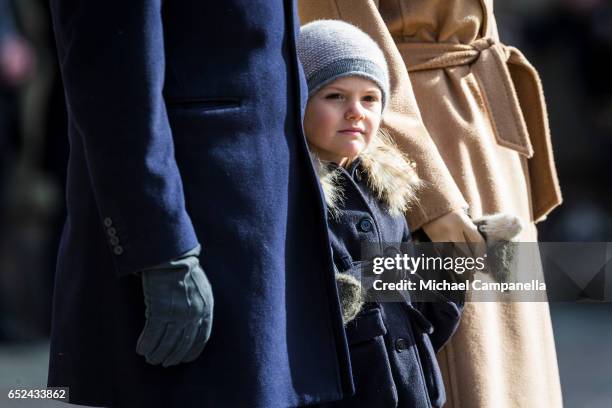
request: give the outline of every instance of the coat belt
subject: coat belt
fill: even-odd
[[[399,43],[398,47],[409,72],[414,72],[465,65],[470,65],[475,77],[479,83],[486,108],[490,115],[496,138],[500,144],[516,150],[530,159],[534,153],[530,138],[539,136],[550,139],[545,104],[540,79],[535,69],[518,49],[500,43],[489,38],[481,38],[469,44],[421,43]],[[527,123],[520,104],[523,99],[530,104],[529,109],[537,109],[539,123]],[[515,78],[523,82],[518,92],[514,80]]]
[[[562,199],[555,167],[546,107],[541,83],[538,73],[518,49],[500,43],[490,38],[481,38],[469,44],[415,43],[398,42],[397,46],[409,72],[413,72],[467,65],[480,85],[483,102],[490,116],[493,130],[498,144],[514,149],[529,159],[529,176],[532,194],[533,219],[537,222],[542,219],[555,207],[561,203]]]

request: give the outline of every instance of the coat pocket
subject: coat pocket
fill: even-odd
[[[387,332],[379,308],[375,307],[364,311],[346,327],[346,332],[349,346],[353,378],[356,392],[354,396],[338,402],[334,407],[397,407],[398,401],[396,386],[393,380],[389,358],[385,344],[384,336]]]
[[[198,98],[174,98],[166,100],[167,109],[173,111],[179,110],[180,111],[186,111],[196,113],[208,111],[230,109],[240,107],[241,103],[239,99],[235,98],[216,98],[212,99]]]
[[[450,301],[440,301],[436,302],[431,302],[415,303],[413,307],[420,312],[421,315],[427,316],[426,319],[433,328],[433,332],[429,334],[429,338],[436,353],[444,346],[456,331],[460,322],[462,306]]]

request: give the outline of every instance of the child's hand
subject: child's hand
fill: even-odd
[[[448,213],[424,225],[423,230],[433,242],[453,242],[462,253],[468,256],[478,257],[483,256],[486,251],[486,247],[484,239],[479,232],[477,227],[465,212],[461,210],[456,210]]]
[[[362,289],[360,281],[348,273],[342,273],[336,272],[336,281],[341,305],[343,322],[345,325],[356,318],[364,303],[362,296]]]

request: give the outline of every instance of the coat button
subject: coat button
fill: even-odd
[[[363,232],[368,232],[372,231],[373,225],[372,227],[372,222],[368,219],[366,218],[364,218],[358,222],[358,228]]]
[[[118,246],[120,245],[113,247],[113,251],[115,255],[121,255],[123,252],[123,250],[122,246]]]
[[[409,348],[409,343],[406,339],[402,338],[398,338],[395,342],[395,347],[398,352],[401,352]]]
[[[115,228],[113,227],[109,227],[107,230],[107,234],[112,237],[116,236],[116,232],[117,233]]]
[[[110,238],[110,242],[112,246],[115,246],[119,244],[119,239],[115,236],[114,236]]]
[[[113,223],[111,218],[107,217],[105,219],[104,217],[103,223],[105,227],[111,227]]]

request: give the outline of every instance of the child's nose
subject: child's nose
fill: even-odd
[[[355,102],[350,102],[345,114],[345,118],[348,120],[355,120],[362,119],[364,116],[364,110],[359,101],[353,101]]]

